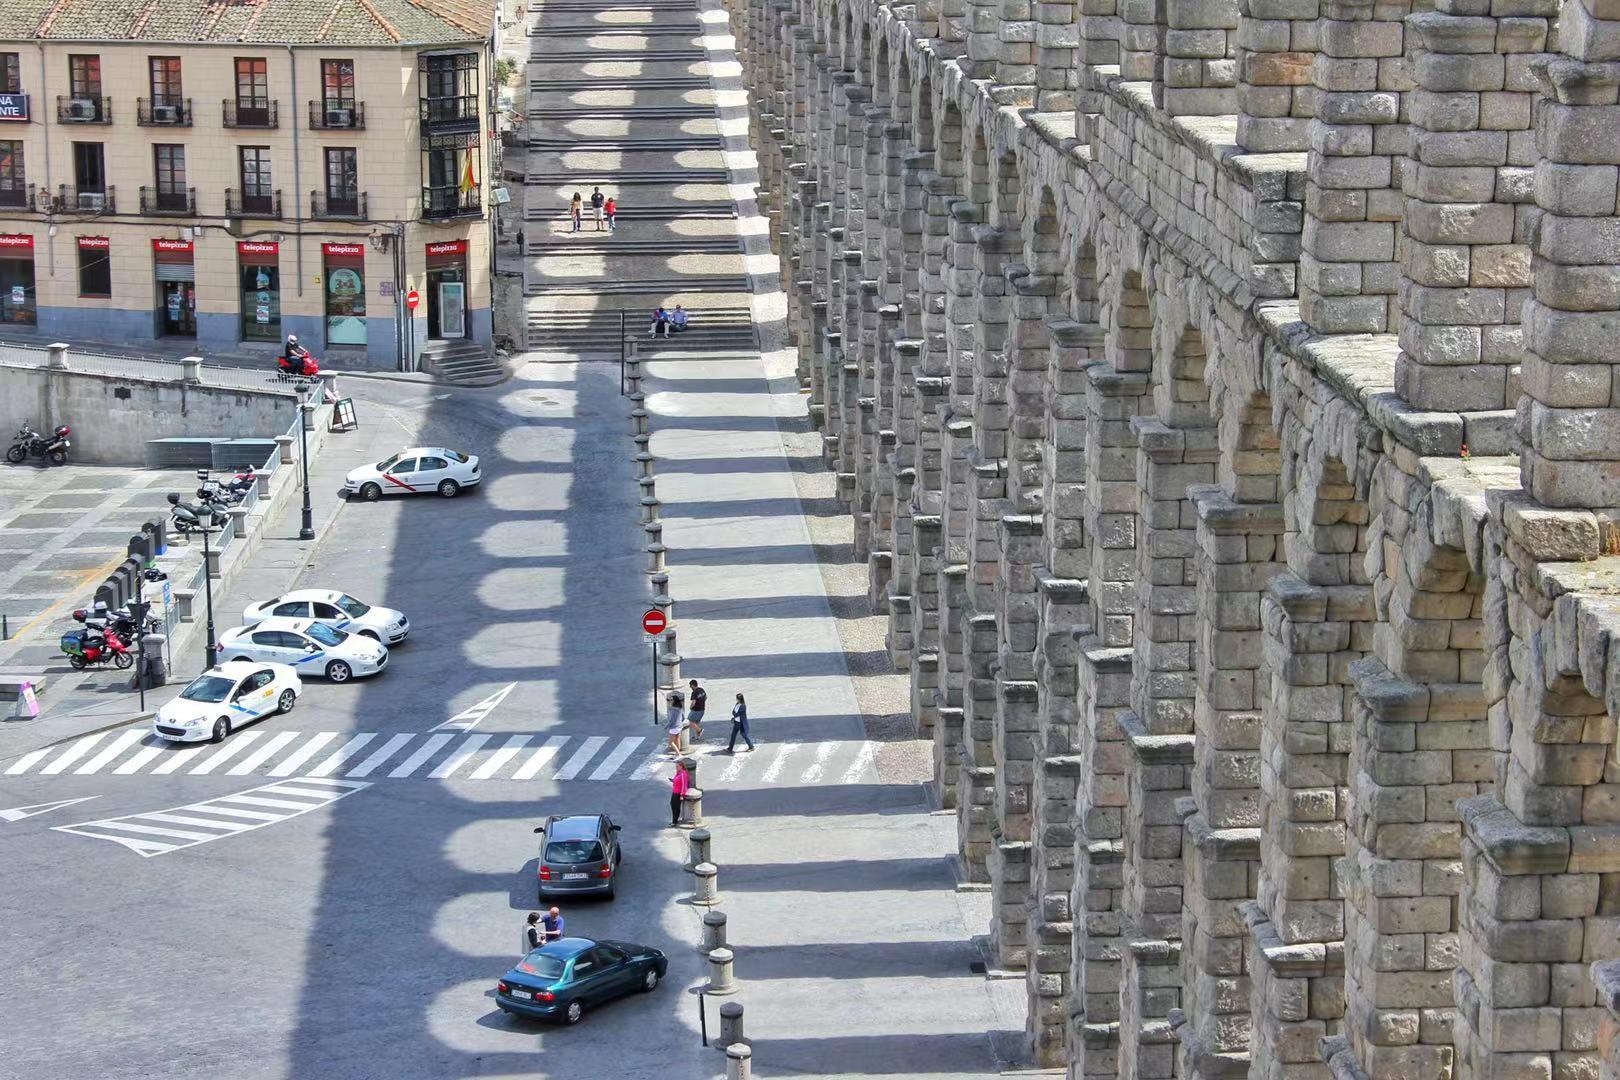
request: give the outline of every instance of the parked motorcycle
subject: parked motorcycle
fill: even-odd
[[[154,634],[162,632],[162,626],[158,618],[149,611],[143,620],[137,623],[127,606],[111,612],[108,617],[108,626],[123,641],[130,642],[145,634]]]
[[[67,425],[59,425],[50,436],[41,435],[25,421],[19,429],[6,453],[7,460],[15,465],[21,463],[30,456],[47,460],[53,464],[64,464],[67,459],[67,450],[72,445],[68,437],[72,429]]]
[[[166,497],[173,508],[171,515],[171,523],[176,533],[184,535],[215,529],[218,525],[218,519],[224,516],[224,508],[217,507],[206,499],[197,504],[183,503],[178,493],[171,493]]]
[[[100,611],[93,615],[81,609],[73,612],[73,618],[85,624],[84,629],[66,632],[60,638],[59,647],[68,657],[69,665],[77,671],[111,662],[119,670],[130,668],[135,660],[125,640],[102,621],[105,617]]]

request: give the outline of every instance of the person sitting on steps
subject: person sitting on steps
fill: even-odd
[[[672,331],[677,334],[684,332],[687,328],[689,319],[689,315],[682,305],[677,304],[676,308],[671,317]]]
[[[652,323],[648,336],[661,335],[668,338],[670,332],[670,316],[668,311],[661,305],[654,309],[652,316]]]

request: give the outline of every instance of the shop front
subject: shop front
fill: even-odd
[[[34,241],[32,235],[12,234],[0,234],[0,324],[33,325],[37,322],[37,299],[35,282]]]
[[[156,315],[159,335],[192,338],[197,336],[197,308],[193,241],[159,238],[152,241],[157,303]]]
[[[360,243],[324,243],[322,247],[326,338],[327,345],[366,345],[368,338],[366,324],[366,299],[364,273],[365,245]]]
[[[242,341],[281,342],[281,316],[279,286],[279,244],[274,242],[252,241],[238,241],[239,280]]]
[[[463,239],[426,244],[428,334],[431,339],[460,339],[468,336],[468,314],[467,241]]]

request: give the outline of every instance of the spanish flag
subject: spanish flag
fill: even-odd
[[[469,194],[477,188],[477,181],[474,174],[473,163],[475,152],[469,151],[465,158],[465,168],[459,184],[459,190],[464,196]]]

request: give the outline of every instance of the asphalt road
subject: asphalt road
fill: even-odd
[[[162,772],[183,750],[105,735],[63,764],[64,749],[18,775],[0,775],[0,865],[4,865],[0,1076],[97,1078],[581,1076],[650,1077],[717,1075],[721,1057],[699,1046],[694,986],[707,974],[695,949],[697,914],[682,903],[684,840],[665,825],[667,768],[646,770],[659,731],[649,721],[648,657],[638,622],[647,597],[631,443],[614,367],[533,366],[502,388],[445,394],[423,384],[355,383],[367,445],[445,444],[482,456],[485,488],[452,501],[423,497],[345,506],[296,572],[299,586],[330,586],[407,611],[414,630],[381,677],[336,687],[310,680],[298,709],[232,735],[243,748],[198,774],[211,749]],[[522,916],[534,906],[535,824],[548,813],[601,811],[624,823],[625,878],[614,903],[564,903],[570,931],[647,942],[671,953],[670,980],[653,995],[620,1000],[570,1030],[506,1017],[493,1004],[493,982],[518,954]],[[302,807],[226,834],[186,824],[188,806],[233,795]],[[144,853],[98,834],[93,821],[155,813],[116,834],[153,840]],[[444,742],[408,775],[393,776],[446,723]],[[12,820],[4,811],[71,799],[87,800]],[[244,595],[221,597],[221,627],[235,625]],[[398,743],[391,757],[356,777],[368,757]],[[512,778],[538,759],[530,779]]]

